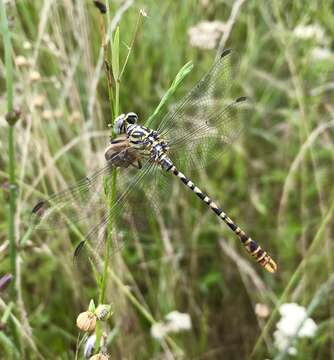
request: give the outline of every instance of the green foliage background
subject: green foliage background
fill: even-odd
[[[107,323],[108,347],[112,359],[245,359],[286,358],[273,346],[273,333],[279,316],[275,310],[281,302],[296,302],[307,307],[312,303],[312,315],[319,327],[315,338],[298,342],[296,359],[329,359],[334,356],[333,293],[333,189],[334,140],[333,135],[333,49],[334,21],[332,1],[190,1],[110,2],[111,22],[119,18],[120,34],[120,65],[124,62],[136,25],[140,8],[145,9],[148,15],[142,22],[120,85],[120,112],[136,111],[141,119],[148,119],[180,69],[189,59],[194,61],[194,68],[175,96],[175,100],[181,97],[210,65],[216,52],[195,48],[189,44],[188,29],[204,20],[221,20],[231,26],[226,44],[240,55],[240,72],[236,80],[241,94],[252,98],[253,107],[246,132],[220,162],[194,175],[201,187],[218,200],[232,217],[268,250],[277,261],[280,270],[274,275],[268,274],[249,259],[233,234],[222,226],[200,202],[180,186],[175,188],[161,215],[145,207],[148,225],[145,230],[135,216],[124,236],[129,238],[126,248],[110,261],[112,272],[107,282],[107,302],[113,304],[114,314]],[[22,111],[21,119],[14,128],[15,162],[18,191],[15,221],[17,279],[14,288],[1,289],[1,317],[0,356],[5,359],[13,357],[24,359],[74,359],[78,332],[74,322],[79,312],[86,310],[91,298],[98,299],[98,288],[88,263],[85,271],[77,271],[72,264],[73,246],[79,241],[69,229],[63,229],[51,234],[27,233],[26,215],[41,195],[58,191],[103,163],[103,150],[108,141],[112,110],[108,97],[107,82],[103,71],[96,77],[96,67],[101,49],[101,16],[91,1],[38,1],[11,1],[5,4],[12,40],[14,68],[14,106]],[[8,149],[6,114],[6,75],[4,60],[4,42],[0,41],[0,176],[2,185],[0,215],[0,274],[11,272],[8,239]],[[151,320],[159,321],[172,310],[190,313],[193,326],[191,331],[175,335],[161,344],[150,336]],[[300,39],[293,30],[299,25],[319,25],[325,33],[325,39]],[[270,310],[269,318],[261,318],[255,312],[256,303],[266,304]],[[317,59],[315,51],[318,47],[330,50],[329,56]]]

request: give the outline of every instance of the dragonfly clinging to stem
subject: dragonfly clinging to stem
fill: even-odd
[[[192,89],[173,110],[169,110],[160,120],[157,129],[153,129],[153,119],[145,126],[138,124],[138,117],[133,111],[116,117],[114,124],[114,131],[118,137],[111,140],[105,151],[106,166],[91,176],[83,179],[70,188],[36,204],[32,211],[34,217],[38,224],[47,223],[57,227],[60,221],[69,220],[74,221],[81,220],[73,215],[74,206],[82,201],[86,202],[96,193],[96,185],[104,175],[110,175],[111,169],[118,168],[123,171],[129,167],[136,168],[136,174],[120,191],[115,202],[101,220],[78,245],[75,251],[75,256],[79,253],[86,242],[94,239],[108,222],[110,218],[120,211],[121,206],[125,203],[130,193],[147,178],[158,177],[160,172],[174,175],[184,185],[188,188],[222,220],[237,236],[249,254],[254,257],[257,262],[268,271],[272,273],[276,272],[277,268],[275,261],[224,212],[221,206],[205,193],[181,171],[182,166],[200,166],[210,158],[217,158],[222,145],[232,142],[239,134],[242,128],[242,122],[239,115],[241,111],[247,107],[247,97],[239,97],[232,101],[226,103],[226,96],[230,87],[232,75],[231,69],[233,64],[231,50],[224,50],[207,73]]]

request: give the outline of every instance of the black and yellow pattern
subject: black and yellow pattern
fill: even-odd
[[[118,120],[118,126],[121,132],[125,132],[129,143],[129,147],[135,150],[141,157],[146,158],[160,166],[164,170],[172,173],[180,179],[182,183],[192,190],[203,202],[207,204],[216,215],[224,221],[227,225],[239,238],[241,242],[249,253],[255,258],[258,263],[268,271],[272,273],[276,272],[277,266],[275,262],[267,252],[265,251],[238,226],[227,215],[217,204],[181,172],[177,169],[169,155],[169,143],[161,137],[159,132],[144,126],[136,124],[137,117],[133,112],[126,115],[122,115],[120,120]],[[245,98],[239,98],[234,102],[239,103],[245,100]],[[128,121],[129,116],[131,121]]]
[[[235,232],[246,249],[256,260],[256,261],[268,271],[272,273],[276,272],[277,268],[277,264],[275,262],[268,253],[261,248],[256,242],[246,235],[244,231],[240,229],[240,227],[235,224],[217,204],[181,172],[173,165],[169,171],[171,172],[180,179],[182,183],[192,190],[200,199],[210,207],[213,212],[227,224],[231,230]]]

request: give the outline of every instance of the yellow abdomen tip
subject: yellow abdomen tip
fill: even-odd
[[[277,265],[274,260],[270,259],[267,264],[264,265],[266,266],[264,266],[267,271],[271,273],[275,273],[277,270]]]

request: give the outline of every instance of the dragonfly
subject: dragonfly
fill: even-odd
[[[45,224],[57,229],[61,223],[77,223],[88,217],[87,213],[93,213],[98,203],[96,199],[100,191],[101,178],[111,177],[113,169],[117,169],[117,186],[118,192],[114,202],[108,208],[100,220],[77,245],[74,253],[77,257],[86,243],[91,244],[105,232],[109,221],[121,213],[125,205],[130,203],[130,195],[139,189],[147,188],[149,193],[154,193],[154,189],[163,187],[166,175],[171,174],[194,194],[224,223],[233,231],[249,254],[268,272],[273,273],[277,272],[277,264],[268,253],[230,218],[220,205],[204,192],[189,178],[183,173],[184,169],[200,168],[213,159],[219,158],[224,149],[236,139],[244,127],[241,114],[249,107],[247,98],[243,96],[232,99],[228,98],[233,80],[234,57],[232,49],[226,49],[220,53],[209,70],[181,101],[155,118],[150,118],[146,125],[139,125],[137,113],[131,112],[118,116],[114,122],[115,138],[111,139],[104,152],[106,166],[81,180],[66,190],[54,194],[45,200],[38,202],[32,209],[33,222],[41,227]],[[104,200],[103,207],[107,207]],[[154,122],[158,123],[155,129]]]

